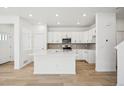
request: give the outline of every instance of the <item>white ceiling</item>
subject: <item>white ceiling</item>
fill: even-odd
[[[14,15],[23,17],[28,20],[32,23],[34,24],[38,24],[39,21],[42,24],[48,24],[48,26],[79,26],[84,26],[84,27],[93,25],[95,22],[95,14],[98,12],[115,12],[115,8],[106,8],[92,7],[88,8],[84,7],[62,7],[64,8],[60,7],[59,8],[55,7],[45,7],[47,8],[43,7],[17,7],[17,8],[15,7],[11,8],[13,7],[5,8],[1,7],[0,10],[0,15],[8,15],[6,16]],[[87,16],[83,17],[85,16],[83,16],[84,12]],[[29,17],[29,14],[32,14],[32,17]],[[56,17],[56,15],[57,14],[60,16]],[[60,22],[60,24],[58,25],[57,22]],[[77,22],[80,22],[80,24],[77,24]]]

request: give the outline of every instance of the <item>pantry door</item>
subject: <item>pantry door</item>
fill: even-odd
[[[3,25],[0,25],[0,64],[5,63],[9,61],[13,61],[14,52],[13,47],[14,46],[13,39],[13,31],[14,33],[13,27],[15,26],[11,25],[5,25],[7,24]]]

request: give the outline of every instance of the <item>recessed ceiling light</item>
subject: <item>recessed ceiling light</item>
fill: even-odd
[[[57,24],[60,24],[60,22],[57,22]]]
[[[86,16],[86,14],[83,14],[83,16]]]
[[[7,8],[9,7],[5,7],[3,8]]]
[[[32,17],[32,14],[29,14],[30,17]]]
[[[39,25],[42,23],[38,22]]]
[[[81,22],[77,22],[78,26],[80,23]]]
[[[60,15],[56,14],[56,18],[57,17]]]

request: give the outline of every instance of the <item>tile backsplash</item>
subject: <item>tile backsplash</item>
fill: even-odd
[[[72,49],[96,49],[96,44],[94,43],[85,43],[87,44],[77,43],[79,44],[75,43],[77,44],[72,44]],[[48,43],[48,49],[62,49],[62,43]]]

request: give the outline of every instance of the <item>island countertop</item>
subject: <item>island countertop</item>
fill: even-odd
[[[67,55],[71,55],[69,54],[73,55],[77,53],[79,51],[88,51],[88,49],[76,49],[64,51],[61,49],[54,49],[42,50],[38,49],[40,50],[35,50],[33,54],[28,54],[31,55],[35,56],[38,55],[57,55],[55,54],[60,55],[64,55],[62,54]]]

